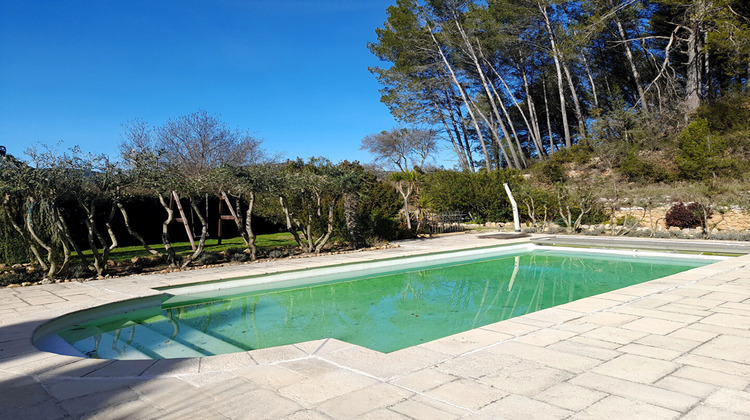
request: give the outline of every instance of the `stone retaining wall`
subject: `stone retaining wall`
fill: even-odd
[[[709,227],[719,230],[730,230],[739,231],[750,230],[750,215],[741,209],[737,208],[730,208],[728,209],[716,209],[708,222]],[[614,214],[616,218],[629,216],[641,221],[639,225],[656,230],[662,229],[666,229],[665,215],[671,206],[664,206],[645,211],[639,208],[625,209],[621,209]]]
[[[671,205],[654,208],[649,210],[645,210],[641,208],[623,208],[615,212],[615,218],[619,218],[624,219],[630,217],[640,221],[638,231],[651,230],[659,232],[671,231],[676,232],[682,231],[692,234],[698,234],[702,232],[702,228],[694,229],[667,228],[665,221],[665,216]],[[714,233],[722,231],[734,231],[739,232],[750,231],[750,213],[742,209],[733,207],[731,208],[715,209],[712,216],[709,220],[708,226]],[[582,226],[583,230],[608,230],[617,229],[608,223],[600,225],[586,225]],[[513,227],[513,222],[503,223],[487,222],[483,226],[493,228],[502,227]],[[478,226],[466,224],[465,227],[469,228]],[[522,223],[522,228],[529,227]]]

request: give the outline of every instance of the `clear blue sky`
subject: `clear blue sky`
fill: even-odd
[[[78,144],[84,151],[117,156],[122,132],[121,124],[138,118],[159,126],[168,119],[204,109],[236,129],[249,130],[264,140],[265,149],[289,158],[323,156],[337,162],[342,159],[371,161],[367,153],[358,149],[363,136],[391,128],[396,124],[380,100],[379,85],[366,67],[381,64],[367,49],[367,42],[376,40],[375,29],[385,22],[385,10],[393,0],[172,0],[0,0],[0,145],[6,145],[8,152],[21,157],[24,148],[37,142],[53,145],[62,140],[64,149]]]

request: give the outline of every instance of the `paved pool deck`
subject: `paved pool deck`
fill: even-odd
[[[154,295],[156,287],[288,270],[517,242],[529,239],[481,240],[477,235],[466,234],[400,242],[398,248],[102,280],[0,289],[0,419],[59,419],[66,418],[137,419],[236,419],[240,418],[337,419],[451,419],[455,418],[610,419],[723,419],[750,418],[750,256],[744,256],[522,316],[392,353],[385,354],[332,339],[233,354],[190,359],[118,361],[84,359],[38,351],[30,342],[34,329],[48,320],[72,311],[139,296]]]

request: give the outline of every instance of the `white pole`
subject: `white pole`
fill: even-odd
[[[515,200],[507,183],[503,183],[503,185],[511,203],[513,211],[514,223],[515,232],[521,232],[520,225],[519,214],[517,204]]]

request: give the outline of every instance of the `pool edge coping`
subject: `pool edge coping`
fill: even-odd
[[[612,308],[623,306],[639,301],[645,297],[694,284],[697,280],[691,277],[703,270],[709,269],[718,264],[746,259],[750,262],[750,254],[726,259],[678,273],[570,302],[447,336],[425,343],[388,353],[384,353],[361,346],[332,338],[319,339],[276,347],[200,357],[169,359],[153,359],[155,365],[175,364],[182,361],[193,360],[210,360],[211,364],[218,364],[223,366],[222,370],[230,371],[247,367],[248,359],[253,360],[258,365],[272,365],[319,356],[328,344],[337,348],[332,351],[337,351],[347,348],[355,348],[360,352],[378,357],[398,359],[405,352],[417,351],[422,348],[432,352],[428,347],[434,347],[441,342],[449,342],[476,331],[492,331],[506,323],[519,323],[538,327],[540,320],[559,310],[578,313],[577,316],[541,328],[548,328],[566,323],[571,320],[606,311]],[[639,288],[652,289],[648,294],[633,294],[631,299],[626,300],[614,299],[612,305],[604,308],[581,312],[569,308],[580,305],[582,301],[602,298],[607,295],[628,295],[619,291],[639,290]],[[90,365],[102,364],[102,368],[113,363],[136,363],[144,360],[120,360],[83,358],[78,356],[51,353],[35,348],[36,352],[48,354],[52,357],[73,357],[71,364],[88,361]],[[496,346],[509,341],[515,341],[533,331],[507,338],[488,346],[453,355],[444,352],[446,358],[441,361],[453,358],[465,353],[469,353]],[[496,247],[499,245],[485,245],[474,247],[462,248],[452,251],[444,251],[433,253],[420,253],[410,256],[400,256],[383,260],[407,258],[429,254],[438,254]],[[153,294],[126,298],[103,303],[109,305],[115,305],[134,299],[148,299],[161,296],[162,292],[154,288],[150,288]],[[65,312],[43,322],[34,328],[30,337],[30,342],[38,330],[62,316],[72,313],[87,310],[91,307]],[[674,279],[684,275],[688,277],[683,283],[662,289],[646,287],[665,281],[674,284]],[[506,245],[531,244],[533,238],[514,238],[515,242]],[[179,372],[174,375],[134,376],[139,377],[180,376],[192,374],[202,374],[200,370],[191,373]],[[73,379],[81,376],[60,376],[59,372],[54,372],[50,375],[40,371],[39,376],[50,376]],[[87,373],[85,377],[96,378],[98,368]],[[280,353],[282,357],[270,357],[271,353]],[[311,352],[302,348],[316,347],[315,351]],[[734,271],[736,267],[719,272]],[[268,273],[273,274],[287,271],[283,270]],[[290,271],[307,270],[307,267]],[[249,358],[237,357],[244,354]],[[357,264],[357,261],[344,264]],[[339,266],[336,264],[324,267]],[[263,357],[256,357],[263,353]],[[141,374],[148,373],[148,369]],[[291,353],[294,357],[288,358]]]

